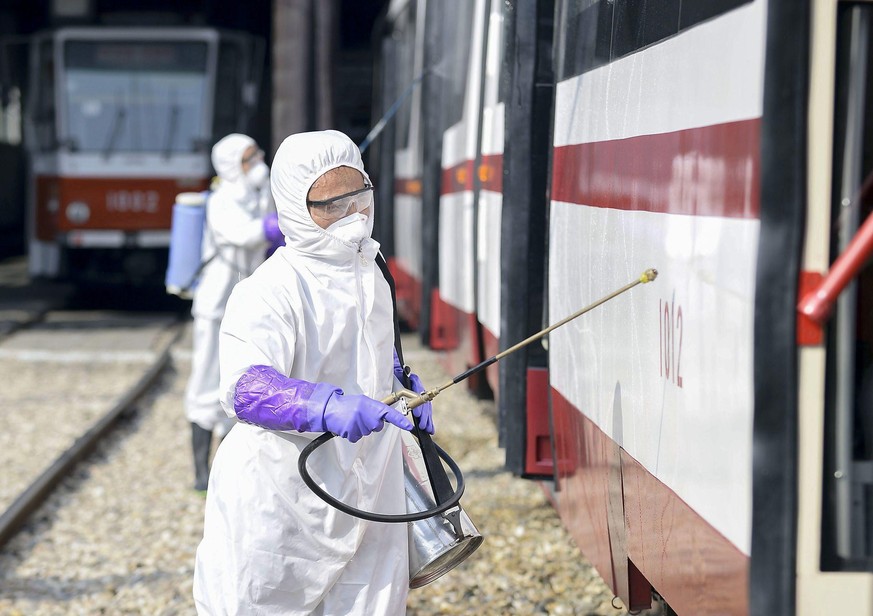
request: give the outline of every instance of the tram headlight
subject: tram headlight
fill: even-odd
[[[68,204],[65,210],[65,214],[68,221],[74,224],[84,224],[90,219],[90,209],[88,205],[81,201],[75,201]]]

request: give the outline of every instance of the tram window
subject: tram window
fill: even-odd
[[[206,42],[68,41],[64,47],[64,100],[66,115],[65,138],[73,149],[81,151],[100,151],[106,154],[117,151],[145,151],[164,152],[193,151],[204,138],[204,111],[207,107],[206,70],[207,46]]]
[[[572,0],[563,4],[561,17],[559,23],[563,26],[558,52],[558,79],[563,80],[583,73],[609,62],[610,56],[614,2],[607,0]]]
[[[443,127],[448,128],[460,122],[463,115],[472,40],[475,3],[467,0],[455,0],[452,9],[444,11],[445,21],[443,26],[446,37],[445,54],[439,62],[437,73],[444,87],[442,93]]]
[[[727,12],[742,5],[750,2],[752,0],[694,0],[692,1],[684,0],[681,5],[681,11],[679,29],[682,30]]]
[[[35,98],[33,102],[33,121],[37,146],[41,150],[47,150],[54,149],[57,143],[56,126],[55,95],[54,46],[51,40],[46,40],[39,43],[38,52],[37,85],[35,89]]]
[[[622,57],[657,42],[668,38],[684,30],[750,2],[752,0],[616,0],[612,47],[612,59]]]
[[[245,66],[242,47],[236,42],[224,40],[219,44],[219,53],[217,65],[215,91],[213,133],[214,141],[226,135],[235,132],[245,132],[245,128],[239,124],[245,117],[241,95],[244,85],[244,76]]]
[[[15,145],[21,143],[21,90],[17,87],[11,87],[2,94],[2,107],[0,107],[0,142]]]
[[[679,31],[680,0],[616,0],[613,27],[612,58],[618,58],[675,34]]]
[[[557,54],[558,64],[558,79],[563,80],[579,75],[675,35],[681,31],[748,3],[752,0],[566,0],[560,4],[559,23],[563,25],[559,37]]]
[[[502,30],[501,34],[499,72],[498,90],[497,94],[499,103],[508,103],[510,93],[509,86],[511,77],[512,67],[509,63],[505,62],[508,47],[512,44],[513,28],[512,21],[514,17],[508,14],[508,3],[501,2],[501,19],[500,21]]]
[[[22,139],[23,104],[26,99],[28,82],[27,67],[29,56],[29,47],[24,44],[5,44],[0,41],[0,142],[16,145],[21,143]]]
[[[391,102],[399,99],[415,78],[414,72],[415,50],[415,15],[411,5],[403,14],[403,20],[398,22],[399,30],[395,34],[396,44],[394,50],[393,59],[395,64],[392,68],[395,72],[394,86],[395,90],[390,97]],[[396,133],[395,140],[404,147],[408,144],[412,105],[411,101],[407,100],[398,109],[395,126]]]
[[[506,48],[506,33],[505,25],[507,21],[507,8],[506,3],[501,2],[499,5],[499,16],[496,20],[492,18],[491,27],[496,27],[500,29],[497,33],[493,32],[488,36],[497,36],[497,59],[492,68],[497,78],[497,90],[496,94],[498,103],[506,103],[508,100],[508,93],[506,85],[509,73],[504,70],[504,60]]]

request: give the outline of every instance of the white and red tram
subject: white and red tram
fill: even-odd
[[[761,203],[760,140],[764,82],[765,2],[735,3],[731,9],[695,25],[656,28],[640,33],[637,20],[613,13],[609,55],[575,54],[580,33],[598,34],[603,13],[620,10],[600,2],[581,9],[569,2],[561,7],[554,117],[549,232],[549,315],[551,321],[650,266],[659,268],[658,284],[550,335],[549,380],[557,455],[567,469],[559,468],[561,491],[557,506],[597,567],[633,606],[640,585],[644,603],[653,585],[678,613],[701,614],[710,609],[732,613],[744,610],[751,547],[752,447],[754,396],[754,314]]]
[[[381,167],[393,169],[393,198],[389,203],[392,234],[390,264],[396,280],[399,311],[410,326],[420,328],[433,348],[447,351],[449,368],[459,370],[480,362],[489,351],[497,352],[500,320],[500,238],[502,193],[503,103],[498,99],[503,52],[503,4],[481,0],[427,6],[422,2],[392,1],[386,14],[390,42],[382,56],[384,108],[424,71],[427,19],[437,19],[441,39],[430,53],[428,73],[440,79],[440,107],[429,109],[437,135],[436,144],[423,133],[427,102],[418,88],[398,116],[395,130],[385,132],[397,145],[382,149]],[[421,229],[429,221],[422,209],[427,196],[422,194],[427,142],[438,161],[438,202],[431,229]],[[497,387],[497,366],[488,373],[492,389]],[[435,263],[429,273],[424,270],[425,255]]]
[[[256,102],[259,75],[255,40],[248,36],[206,28],[172,27],[66,27],[34,35],[30,48],[24,139],[29,158],[31,185],[28,224],[29,269],[32,276],[104,282],[159,282],[165,270],[172,205],[178,192],[206,189],[211,175],[209,151],[214,140],[232,131],[245,131]]]
[[[415,14],[425,80],[422,95],[407,111],[418,121],[415,190],[423,225],[403,226],[400,194],[384,205],[394,213],[394,263],[409,260],[397,236],[414,237],[423,251],[407,291],[416,293],[424,338],[458,370],[560,319],[656,266],[660,277],[551,334],[547,344],[506,359],[489,379],[498,399],[501,438],[510,470],[525,476],[553,475],[554,503],[583,552],[629,609],[644,609],[655,596],[679,614],[873,614],[873,277],[866,270],[839,295],[822,279],[840,252],[858,265],[869,252],[859,249],[856,231],[873,207],[873,44],[873,3],[829,0],[581,0],[439,3],[393,2],[393,15]],[[836,305],[830,320],[798,315],[798,303],[809,296]]]
[[[381,113],[387,112],[393,102],[408,88],[412,88],[409,102],[400,107],[396,120],[387,124],[383,137],[375,142],[371,155],[376,152],[379,159],[378,167],[384,180],[394,185],[376,192],[378,214],[376,219],[383,238],[383,250],[387,253],[389,266],[395,280],[398,311],[406,323],[418,329],[422,307],[422,256],[424,249],[421,239],[422,217],[422,176],[423,158],[422,117],[420,111],[422,103],[422,89],[414,85],[422,76],[424,60],[424,10],[415,3],[392,1],[381,23],[386,30],[378,65],[380,88],[374,99],[375,108]],[[394,233],[394,228],[415,231]]]

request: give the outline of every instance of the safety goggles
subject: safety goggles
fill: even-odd
[[[248,163],[256,160],[259,161],[263,161],[265,155],[264,151],[259,149],[248,156],[242,157],[242,163]]]
[[[327,221],[337,221],[355,212],[362,212],[373,206],[374,199],[373,186],[365,186],[364,188],[323,201],[307,200],[307,204],[311,209],[312,215]]]

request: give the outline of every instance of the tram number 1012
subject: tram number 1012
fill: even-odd
[[[680,388],[683,388],[682,366],[681,368],[683,332],[684,323],[682,307],[675,303],[675,300],[659,300],[659,353],[660,377]]]

